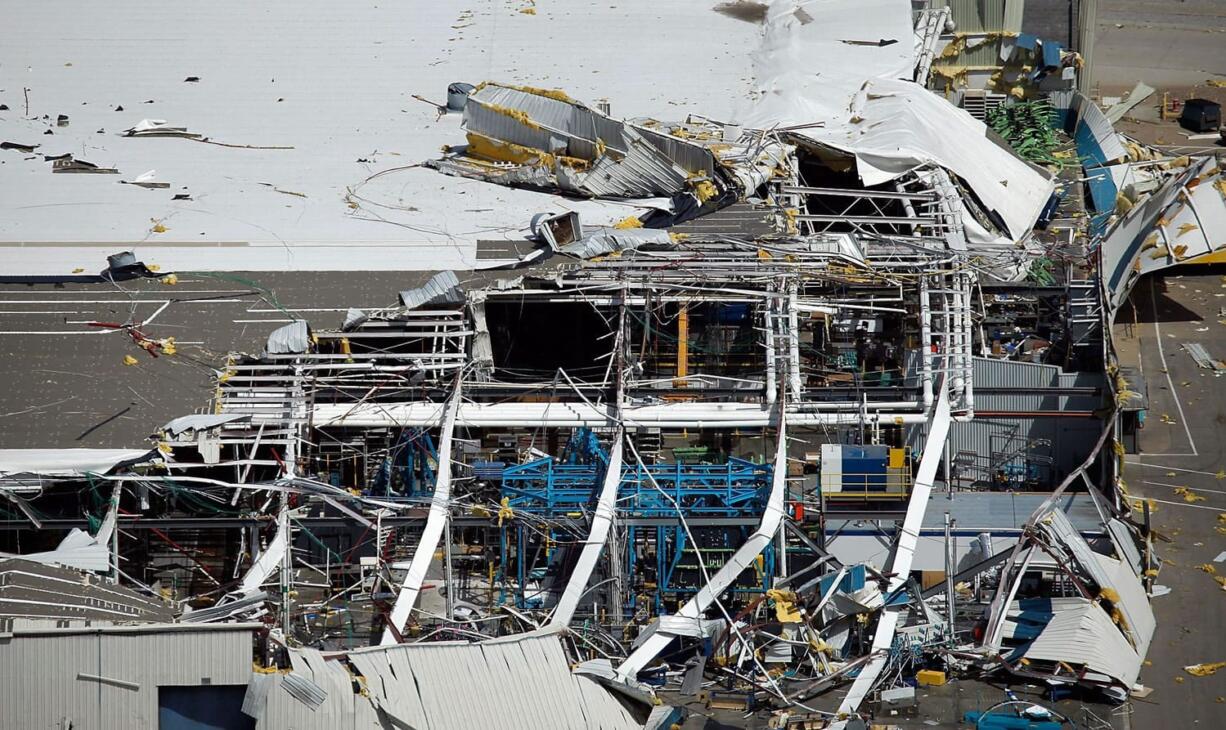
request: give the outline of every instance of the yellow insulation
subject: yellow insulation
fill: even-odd
[[[700,203],[705,203],[717,195],[718,191],[714,184],[706,179],[692,183],[693,191]]]
[[[540,127],[527,113],[521,110],[495,104],[483,104],[486,108],[514,119],[530,129],[538,130]]]
[[[535,95],[549,98],[559,101],[569,103],[574,103],[574,100],[563,91],[559,89],[548,89],[522,85],[517,85],[494,82],[483,82],[476,87],[473,93],[476,93],[491,83],[497,86],[508,88]]]

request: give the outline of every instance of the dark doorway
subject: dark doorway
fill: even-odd
[[[246,689],[246,685],[205,685],[201,686],[162,686],[158,688],[160,730],[255,730],[255,720],[241,711]]]

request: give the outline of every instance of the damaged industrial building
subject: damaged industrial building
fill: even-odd
[[[169,422],[140,424],[144,436],[102,448],[1,448],[0,656],[6,693],[0,726],[62,728],[689,728],[715,716],[728,727],[860,728],[918,723],[939,692],[973,685],[982,705],[960,704],[948,727],[1119,727],[1117,709],[1148,692],[1142,670],[1158,627],[1149,599],[1162,566],[1147,502],[1131,498],[1122,471],[1146,418],[1145,380],[1119,360],[1110,329],[1143,275],[1218,254],[1226,242],[1226,179],[1214,156],[1177,156],[1124,135],[1078,84],[1081,56],[1058,42],[1020,33],[1021,2],[1000,2],[1007,28],[974,34],[959,29],[968,3],[883,0],[725,2],[713,16],[753,34],[751,91],[735,115],[684,113],[661,101],[651,116],[620,117],[618,98],[584,98],[545,79],[554,68],[522,68],[541,82],[469,76],[438,89],[401,81],[431,118],[434,154],[377,163],[366,180],[330,180],[346,216],[393,206],[371,204],[366,188],[411,168],[400,195],[429,188],[441,230],[474,243],[473,265],[423,266],[376,306],[343,306],[335,324],[274,303],[262,350],[216,353],[206,364],[209,394]],[[173,266],[149,252],[173,217],[89,267],[119,303],[113,319],[76,325],[112,338],[133,370],[185,358],[191,333],[158,328],[159,311],[125,314],[124,292],[143,283],[173,288],[193,272],[218,270],[230,244],[210,243],[207,263]],[[210,137],[146,118],[120,144],[199,146]],[[6,278],[54,276],[17,258]],[[210,154],[280,154],[270,144],[206,151]],[[307,196],[273,180],[280,207]],[[310,257],[310,243],[285,242],[288,257]],[[527,0],[514,21],[544,22]],[[983,46],[990,64],[964,62]],[[86,175],[71,184],[112,185]]]

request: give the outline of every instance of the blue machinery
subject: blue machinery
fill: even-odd
[[[415,498],[431,495],[436,479],[435,471],[438,461],[437,449],[429,432],[424,429],[403,429],[396,443],[388,452],[375,475],[370,493],[377,496]]]
[[[774,467],[733,457],[721,464],[684,464],[624,465],[619,489],[618,512],[630,518],[669,518],[677,514],[673,499],[684,516],[713,518],[756,517],[764,510]],[[589,429],[579,429],[566,447],[562,459],[545,458],[503,469],[501,493],[513,510],[546,517],[576,517],[592,510],[596,488],[602,481],[608,458],[595,436]],[[703,582],[696,552],[681,524],[670,522],[656,525],[628,525],[622,561],[626,572],[626,585],[632,590],[631,611],[636,610],[639,595],[652,595],[655,612],[663,611],[665,600],[696,592]],[[558,536],[551,528],[546,539],[535,536],[518,520],[501,528],[501,576],[514,571],[518,579],[517,606],[539,605],[547,578],[545,568],[534,568],[542,552],[548,564],[559,565],[552,558]],[[719,569],[727,557],[746,540],[754,526],[729,524],[691,528],[710,573]],[[752,579],[747,575],[732,591],[759,593],[769,587],[775,560],[773,543],[760,559]],[[570,572],[559,566],[560,581]],[[514,539],[515,557],[511,557],[510,539]],[[655,489],[648,473],[661,488]]]

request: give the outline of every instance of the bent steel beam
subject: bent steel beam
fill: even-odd
[[[704,612],[736,579],[757,557],[778,532],[785,516],[785,497],[787,477],[787,442],[783,411],[780,412],[771,491],[759,527],[716,574],[676,613],[677,617],[698,622]],[[668,645],[675,635],[658,627],[617,669],[617,674],[623,681],[632,679]]]
[[[546,627],[565,627],[569,624],[582,597],[604,547],[615,518],[615,509],[622,471],[624,431],[619,427],[616,431],[601,489],[596,506],[590,531],[570,579]]]
[[[902,588],[908,580],[923,520],[928,504],[938,465],[941,461],[951,422],[949,390],[947,382],[942,382],[929,433],[920,462],[907,510],[890,567],[891,578],[885,595],[893,595]],[[877,681],[887,661],[887,651],[892,644],[904,604],[884,607],[878,620],[870,654],[872,658],[860,673],[838,709],[840,714],[854,713]]]
[[[254,563],[245,574],[238,588],[234,592],[237,596],[257,591],[279,566],[289,545],[288,522],[280,513],[277,520],[278,528],[273,538]],[[288,508],[282,507],[282,514]]]
[[[443,422],[438,455],[437,479],[426,523],[388,620],[389,626],[384,629],[380,645],[398,644],[392,625],[398,633],[404,628],[419,594],[428,568],[441,539],[450,513],[451,469],[453,435],[461,393],[461,381],[457,378],[455,390],[447,407]]]

